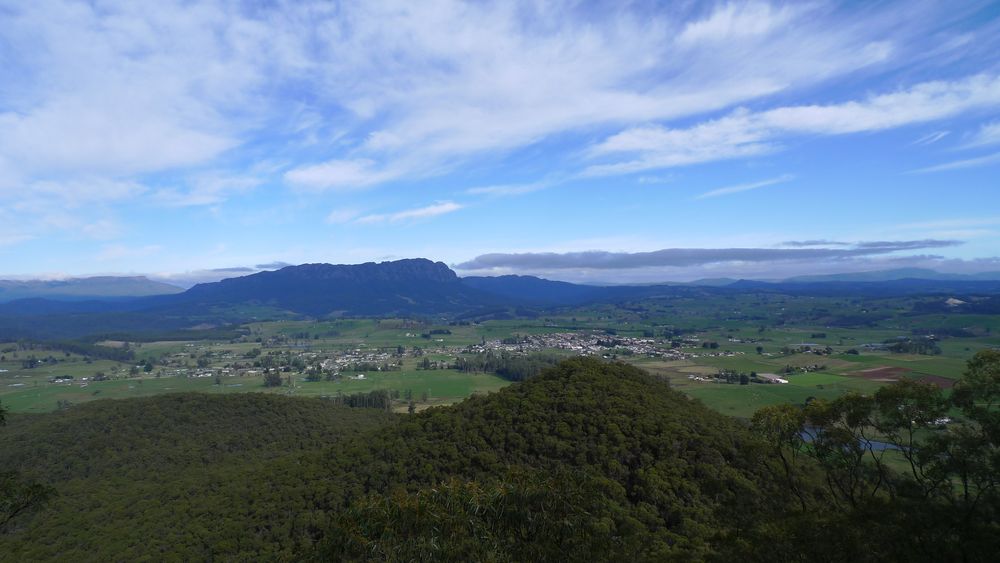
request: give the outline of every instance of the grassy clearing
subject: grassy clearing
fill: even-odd
[[[346,378],[336,381],[307,382],[298,375],[294,379],[292,387],[264,388],[262,377],[221,377],[221,385],[213,378],[150,377],[81,383],[50,383],[46,380],[36,380],[22,387],[6,389],[0,398],[5,406],[13,412],[47,412],[56,409],[58,401],[68,401],[75,404],[103,398],[117,399],[148,396],[169,392],[189,392],[222,393],[250,392],[273,393],[300,396],[334,396],[339,393],[348,394],[384,389],[403,392],[410,390],[419,403],[424,393],[428,395],[428,404],[451,404],[472,395],[497,391],[510,383],[504,379],[488,374],[466,374],[451,370],[433,370],[429,371],[408,371],[366,374],[363,380]]]
[[[382,373],[366,373],[363,380],[345,378],[331,382],[305,382],[297,383],[292,391],[295,394],[309,396],[329,396],[339,393],[348,394],[383,389],[404,392],[408,390],[412,391],[414,398],[419,399],[425,391],[430,398],[439,401],[454,402],[475,394],[486,393],[501,389],[511,383],[494,375],[482,374],[469,374],[451,370],[437,370],[419,371],[418,370]]]
[[[802,404],[810,397],[833,399],[845,393],[842,389],[828,388],[820,389],[788,384],[775,384],[729,385],[705,383],[698,385],[692,385],[683,389],[685,393],[701,401],[714,410],[733,416],[747,418],[751,417],[756,410],[765,406],[787,403]]]
[[[818,385],[829,385],[848,384],[857,380],[842,376],[826,373],[812,372],[810,373],[792,374],[785,377],[791,385],[795,385],[803,387],[814,387]]]

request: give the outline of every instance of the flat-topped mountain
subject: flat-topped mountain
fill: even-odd
[[[0,338],[73,338],[87,335],[180,330],[196,326],[229,326],[256,320],[307,316],[317,318],[344,316],[363,317],[429,317],[498,318],[524,311],[535,312],[540,308],[619,303],[649,299],[694,299],[750,293],[823,296],[863,296],[879,297],[924,294],[942,296],[994,296],[1000,294],[1000,281],[972,279],[897,279],[878,281],[769,282],[741,280],[720,286],[685,284],[595,286],[548,280],[530,276],[460,277],[445,264],[421,258],[351,265],[305,264],[197,285],[188,290],[176,294],[129,297],[122,294],[126,289],[106,290],[106,295],[90,295],[79,287],[85,281],[109,279],[93,278],[63,285],[54,281],[52,287],[73,288],[80,295],[66,300],[42,295],[5,302],[0,296]],[[948,310],[962,312],[992,314],[996,300],[963,299],[966,303]],[[139,291],[146,282],[152,289],[164,285],[141,278],[110,278],[120,287]],[[171,285],[164,289],[180,291]]]
[[[213,287],[223,287],[229,289],[258,287],[265,288],[278,283],[291,283],[302,284],[390,282],[394,283],[420,281],[442,283],[457,283],[459,278],[446,264],[421,258],[376,263],[372,262],[348,265],[340,264],[314,263],[289,266],[273,271],[266,271],[240,277],[225,279],[219,282],[203,283],[192,287],[190,291],[203,291]]]
[[[495,297],[464,284],[446,264],[425,259],[406,259],[396,261],[351,265],[307,264],[196,285],[185,293],[159,300],[166,305],[186,303],[208,305],[255,303],[315,316],[335,314],[369,315],[406,314],[429,314],[461,311],[495,302]]]

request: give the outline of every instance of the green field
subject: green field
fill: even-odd
[[[169,392],[186,392],[223,393],[246,392],[274,393],[295,396],[332,396],[384,389],[402,392],[410,390],[418,403],[432,405],[449,404],[473,395],[495,391],[510,383],[490,374],[465,374],[450,370],[432,370],[366,374],[363,380],[345,378],[337,381],[308,382],[301,378],[295,378],[294,385],[270,388],[264,386],[263,377],[221,377],[221,384],[216,384],[214,378],[148,377],[97,382],[52,384],[45,381],[27,383],[24,387],[5,388],[0,396],[3,404],[13,412],[45,412],[53,410],[59,401],[78,403],[107,398],[117,399],[147,396]],[[425,403],[422,399],[424,392],[428,398]]]
[[[654,299],[624,304],[549,310],[534,316],[467,322],[409,319],[274,320],[243,325],[241,336],[227,340],[194,339],[161,341],[101,342],[102,348],[131,351],[129,362],[87,357],[38,344],[0,343],[0,401],[14,411],[40,412],[97,398],[120,398],[188,390],[216,393],[251,391],[316,396],[356,393],[382,389],[428,398],[426,404],[443,404],[499,389],[509,382],[492,375],[462,373],[450,369],[417,369],[424,358],[446,368],[476,345],[518,337],[546,338],[554,333],[597,334],[607,338],[650,338],[663,353],[680,344],[687,359],[677,361],[611,348],[587,353],[633,363],[667,379],[675,387],[727,414],[749,416],[758,406],[783,402],[801,402],[810,397],[832,397],[848,392],[871,393],[884,383],[863,378],[860,372],[880,368],[905,368],[904,377],[936,376],[954,380],[961,379],[966,361],[979,350],[1000,346],[1000,316],[956,314],[911,314],[912,305],[924,298],[847,299],[735,294],[704,299],[688,298]],[[336,377],[307,383],[303,367],[288,369],[293,359],[315,366],[320,359],[339,357],[368,358],[393,365],[382,371],[370,368],[345,369]],[[690,376],[710,379],[720,371],[786,374],[789,384],[743,386],[693,380]],[[939,332],[946,335],[935,340],[939,349],[936,355],[890,353],[884,344]],[[258,363],[264,358],[282,370],[282,377],[292,376],[293,386],[265,388]],[[53,376],[74,376],[73,383],[50,384]],[[570,355],[571,349],[534,350]],[[41,361],[30,368],[23,364],[31,356]],[[100,371],[112,381],[92,381]],[[355,379],[360,369],[366,379]]]

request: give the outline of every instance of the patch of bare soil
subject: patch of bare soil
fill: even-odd
[[[874,381],[885,382],[897,381],[908,374],[911,370],[900,367],[878,367],[854,372],[850,373],[851,376],[860,377]]]

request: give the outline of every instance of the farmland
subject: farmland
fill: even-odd
[[[236,328],[237,339],[198,339],[149,341],[99,341],[90,349],[128,355],[125,361],[39,343],[8,343],[0,346],[0,400],[14,412],[42,412],[100,398],[126,398],[180,391],[213,393],[256,392],[328,397],[384,390],[390,392],[397,410],[447,404],[502,388],[510,382],[492,373],[456,370],[457,359],[493,354],[524,355],[552,353],[562,356],[586,355],[630,362],[670,382],[675,388],[726,414],[747,418],[759,407],[779,403],[801,403],[810,398],[833,398],[848,392],[869,393],[897,378],[915,378],[947,388],[962,375],[965,362],[981,349],[1000,346],[1000,319],[990,315],[913,314],[914,304],[928,297],[853,300],[749,294],[705,300],[648,300],[625,304],[558,309],[524,317],[470,320],[387,319],[279,320],[245,324]],[[931,353],[907,353],[890,349],[897,342],[934,346]],[[787,383],[762,383],[757,374],[783,378]],[[738,384],[740,374],[747,375],[747,384]]]

